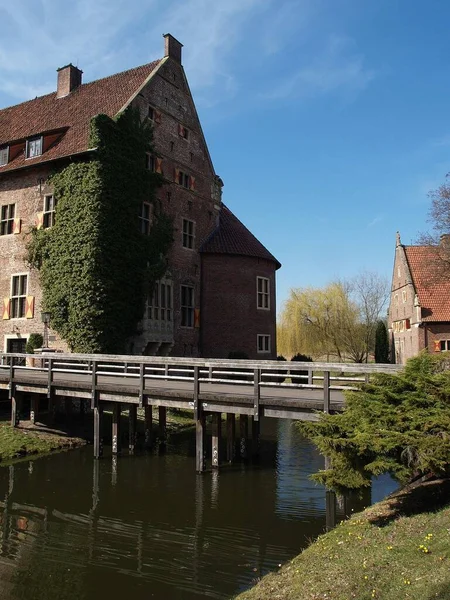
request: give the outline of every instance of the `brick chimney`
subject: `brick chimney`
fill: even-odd
[[[81,85],[82,81],[82,71],[70,63],[62,68],[57,69],[58,76],[57,81],[57,98],[61,98],[66,96]]]
[[[182,49],[183,45],[175,38],[170,34],[164,34],[165,42],[165,57],[170,57],[180,64],[181,64],[182,54]]]

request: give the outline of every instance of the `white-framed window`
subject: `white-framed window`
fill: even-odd
[[[403,290],[402,293],[402,302],[405,303],[406,303],[407,299],[407,294],[406,290]]]
[[[446,351],[450,351],[450,340],[440,340],[440,350],[441,352]]]
[[[151,226],[151,204],[143,201],[142,205],[140,219],[140,229],[141,233],[145,235],[149,235]]]
[[[48,195],[44,197],[43,225],[43,228],[48,228],[53,226],[55,222],[55,211],[56,203],[55,199],[53,195]]]
[[[181,285],[181,327],[187,327],[192,328],[194,325],[194,286]]]
[[[192,249],[194,248],[195,230],[195,222],[184,218],[182,220],[182,246],[185,248]]]
[[[15,210],[16,204],[10,204],[8,205],[4,205],[1,207],[0,226],[0,235],[8,235],[13,233],[14,227]]]
[[[178,171],[178,176],[177,183],[183,187],[189,189],[190,187],[190,178],[188,174],[182,171]]]
[[[399,297],[397,292],[395,295],[394,293],[394,303],[397,307],[399,303]]]
[[[9,146],[2,146],[4,147],[0,147],[0,167],[3,166],[7,165],[9,160]]]
[[[399,265],[397,269],[397,274],[400,279],[401,276],[401,269]]]
[[[33,158],[41,155],[43,147],[43,140],[42,136],[36,136],[38,137],[30,138],[26,143],[26,158]]]
[[[257,352],[260,353],[270,353],[271,351],[271,336],[267,334],[258,334],[257,337]]]
[[[173,319],[173,285],[171,280],[167,279],[163,279],[156,282],[153,290],[153,294],[147,305],[147,315],[149,320],[172,321]]]
[[[28,274],[18,274],[16,275],[12,275],[11,280],[11,302],[10,317],[11,319],[18,318],[24,318],[26,310],[26,301],[28,285]]]
[[[270,280],[267,278],[257,276],[257,309],[270,310]]]

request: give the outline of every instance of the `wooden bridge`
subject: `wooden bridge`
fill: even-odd
[[[210,414],[212,421],[212,466],[217,468],[221,460],[221,437],[222,413],[226,413],[227,441],[227,460],[232,461],[235,455],[236,415],[239,415],[240,454],[246,456],[249,436],[249,417],[251,421],[253,449],[258,445],[260,418],[265,417],[304,420],[318,420],[318,410],[328,413],[342,411],[344,404],[343,392],[370,380],[371,374],[379,372],[394,373],[401,369],[397,365],[231,360],[160,357],[66,354],[23,355],[25,354],[0,354],[0,389],[6,389],[12,404],[11,421],[13,426],[18,426],[21,405],[24,394],[31,396],[30,421],[35,422],[40,402],[45,398],[51,413],[58,398],[79,399],[81,408],[87,403],[93,412],[94,430],[94,457],[99,458],[102,452],[102,416],[105,408],[112,409],[112,455],[120,452],[120,418],[122,407],[129,411],[129,450],[133,453],[136,441],[137,408],[142,407],[144,411],[146,442],[150,441],[152,426],[152,406],[158,406],[160,430],[164,436],[167,408],[179,408],[192,411],[196,429],[196,471],[205,471],[206,416]]]

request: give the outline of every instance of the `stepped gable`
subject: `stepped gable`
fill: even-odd
[[[259,241],[231,211],[229,208],[222,204],[218,226],[205,241],[200,248],[200,253],[237,255],[254,257],[271,261],[276,264],[276,269],[280,268],[281,264]]]
[[[422,311],[422,320],[426,321],[439,322],[450,321],[450,279],[445,271],[445,267],[440,256],[439,246],[404,246],[406,256],[416,293],[417,293]]]
[[[89,127],[90,121],[96,114],[105,114],[111,117],[115,116],[141,88],[161,62],[160,59],[145,65],[81,85],[65,96],[58,98],[56,92],[10,107],[0,110],[0,146],[11,145],[15,142],[19,143],[34,136],[56,132],[61,134],[43,154],[34,158],[25,158],[23,151],[5,165],[0,168],[0,174],[20,168],[54,160],[84,152],[88,150]]]

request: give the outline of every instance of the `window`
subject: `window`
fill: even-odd
[[[149,235],[150,231],[151,223],[151,204],[144,202],[142,206],[140,218],[140,229],[141,233],[145,235]]]
[[[182,224],[182,244],[184,248],[193,249],[194,247],[194,230],[195,224],[192,220],[183,219]]]
[[[189,130],[185,127],[183,125],[179,124],[178,126],[178,130],[179,136],[186,140],[190,139],[189,138]]]
[[[0,166],[3,166],[7,164],[9,160],[9,147],[7,146],[3,146],[5,147],[0,147]]]
[[[25,317],[28,276],[24,274],[22,275],[13,275],[11,282],[11,318],[21,318]]]
[[[402,293],[402,302],[405,303],[406,303],[407,299],[407,294],[406,290],[403,290]]]
[[[260,309],[270,310],[270,296],[269,292],[270,288],[270,283],[269,279],[262,277],[257,277],[257,308]]]
[[[397,305],[398,307],[399,302],[399,298],[397,292],[394,296],[394,301],[395,305]]]
[[[172,281],[164,279],[155,283],[152,297],[149,301],[147,307],[147,315],[150,320],[172,321],[173,315],[172,307],[173,305],[173,290]]]
[[[190,185],[190,180],[189,175],[181,171],[178,171],[178,174],[177,183],[188,189],[189,189]]]
[[[440,351],[450,351],[450,340],[441,340],[440,343]]]
[[[15,208],[15,204],[11,204],[9,205],[5,205],[1,207],[0,231],[0,235],[8,235],[13,233],[14,229]]]
[[[152,106],[149,106],[148,111],[148,118],[154,122],[155,112]]]
[[[194,327],[194,288],[190,286],[181,285],[181,327]]]
[[[48,228],[53,226],[55,222],[55,212],[56,202],[53,195],[44,196],[43,226],[43,228]]]
[[[155,156],[149,153],[147,153],[146,156],[146,169],[150,171],[155,172],[156,167],[156,163]]]
[[[257,337],[257,352],[260,353],[270,353],[271,337],[270,335],[262,334],[258,334]]]
[[[31,138],[31,139],[27,140],[26,147],[26,158],[33,158],[42,155],[42,143],[43,139],[42,136]]]

